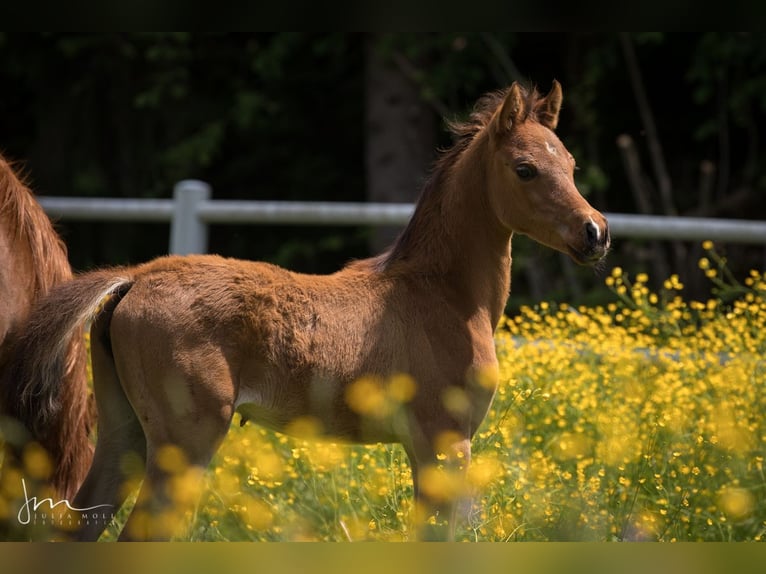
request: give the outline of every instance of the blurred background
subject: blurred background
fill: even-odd
[[[554,77],[564,85],[564,104],[557,132],[578,161],[577,185],[594,207],[605,212],[703,216],[766,220],[766,142],[761,142],[766,116],[766,35],[757,33],[273,33],[235,34],[204,33],[0,34],[0,151],[21,164],[34,191],[42,196],[170,198],[176,181],[198,177],[213,186],[213,199],[414,202],[438,150],[452,144],[443,120],[465,117],[478,96],[521,79],[547,92]],[[513,306],[543,299],[593,304],[611,298],[602,281],[609,268],[619,265],[632,274],[646,271],[657,286],[671,273],[679,274],[689,297],[704,298],[710,287],[697,265],[702,243],[615,239],[607,268],[599,272],[575,266],[567,258],[520,237],[514,240]],[[228,256],[269,261],[298,271],[321,274],[385,248],[398,230],[363,227],[212,225],[208,251]],[[77,271],[108,264],[138,263],[168,252],[168,224],[60,221],[56,225],[69,247],[70,261]],[[718,245],[736,276],[766,265],[763,245]]]

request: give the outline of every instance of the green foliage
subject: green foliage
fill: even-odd
[[[708,32],[701,37],[692,58],[687,76],[693,86],[692,95],[695,101],[704,105],[715,105],[717,98],[726,97],[726,109],[731,113],[731,118],[737,126],[746,127],[756,121],[759,112],[766,112],[766,79],[762,74],[766,61],[766,45],[758,34]],[[700,139],[714,137],[720,127],[717,122],[717,118],[713,118],[699,126],[695,134]]]

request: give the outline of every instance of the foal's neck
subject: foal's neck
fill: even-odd
[[[426,186],[410,223],[387,256],[386,268],[425,279],[431,289],[438,289],[468,317],[485,314],[494,328],[503,312],[510,288],[511,232],[503,228],[490,207],[487,192],[488,183],[486,137],[481,137],[458,153],[448,152]]]

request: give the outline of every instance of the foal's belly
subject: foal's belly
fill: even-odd
[[[244,422],[252,422],[269,429],[293,436],[308,438],[323,438],[333,440],[359,443],[398,442],[399,431],[404,425],[403,412],[393,416],[380,416],[376,413],[367,413],[373,416],[364,416],[350,407],[346,400],[344,387],[324,381],[307,387],[303,386],[289,390],[283,388],[276,390],[265,385],[259,388],[241,387],[235,405]]]

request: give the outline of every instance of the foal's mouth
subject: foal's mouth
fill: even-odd
[[[577,249],[570,244],[567,244],[567,254],[578,264],[587,266],[596,264],[604,259],[609,251],[609,247],[598,247],[592,250],[584,251]]]

